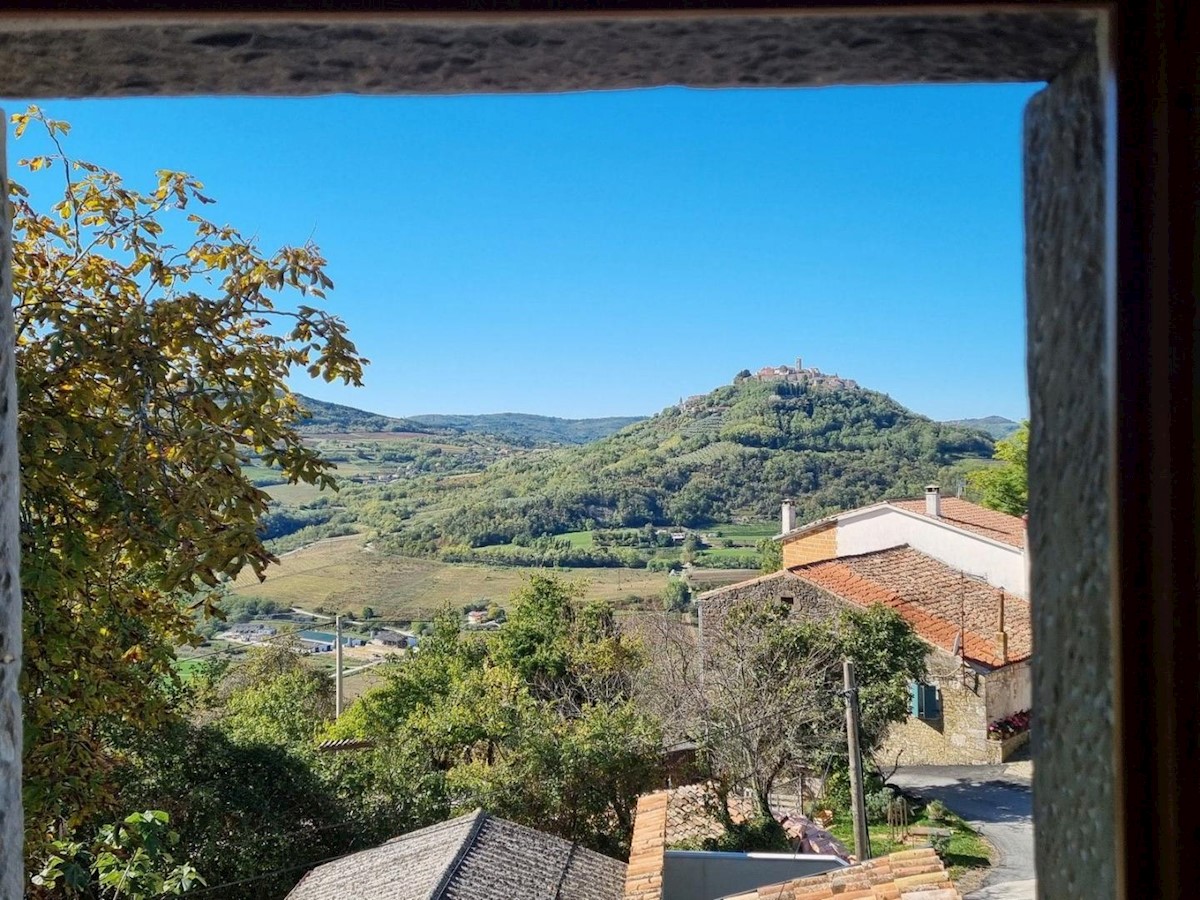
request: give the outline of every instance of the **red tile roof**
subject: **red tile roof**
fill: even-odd
[[[951,653],[957,635],[963,631],[963,657],[993,668],[1030,658],[1032,647],[1029,602],[952,568],[906,545],[859,556],[849,556],[793,567],[791,572],[851,603],[866,608],[879,602],[898,611],[924,641]],[[1001,659],[995,640],[997,630],[1002,597],[1007,637],[1007,659]]]
[[[894,853],[853,866],[787,882],[759,887],[755,890],[728,896],[724,900],[854,900],[961,900],[961,895],[951,881],[940,858],[931,848],[921,848]]]
[[[983,536],[1018,547],[1025,547],[1025,519],[986,508],[955,497],[942,497],[939,504],[940,514],[936,519]],[[919,498],[887,501],[888,505],[926,516],[926,499]]]

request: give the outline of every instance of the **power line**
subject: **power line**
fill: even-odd
[[[349,850],[334,856],[277,869],[246,878],[214,885],[208,885],[198,890],[189,892],[190,897],[248,883],[299,869],[314,867],[350,856],[370,848],[364,848],[357,850]],[[299,834],[309,834],[366,822],[368,818],[360,816],[339,822],[307,828],[299,828],[280,833],[282,836],[293,836]]]
[[[300,869],[306,869],[344,858],[362,851],[354,850],[323,859],[282,868],[246,878],[205,887],[195,891],[189,891],[189,896],[196,896],[227,888],[246,884]]]

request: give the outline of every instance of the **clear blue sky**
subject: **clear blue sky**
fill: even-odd
[[[850,377],[934,418],[1026,414],[1020,154],[1021,110],[1036,85],[713,91],[675,89],[543,96],[495,97],[41,101],[48,114],[74,124],[69,149],[148,186],[156,168],[182,169],[200,177],[220,204],[204,211],[274,245],[314,238],[324,251],[336,287],[328,305],[347,320],[360,350],[372,360],[363,390],[295,380],[296,390],[390,415],[518,411],[567,416],[646,414],[729,381],[738,370],[795,360]],[[12,161],[34,149],[15,141],[8,150]]]

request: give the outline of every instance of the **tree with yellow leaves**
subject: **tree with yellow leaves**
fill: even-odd
[[[294,426],[302,409],[284,379],[297,368],[324,379],[360,384],[363,364],[342,320],[302,301],[322,301],[331,285],[321,253],[311,243],[265,252],[255,240],[193,211],[211,202],[193,176],[161,170],[151,190],[136,190],[114,172],[67,156],[62,143],[69,128],[35,107],[12,117],[18,139],[29,128],[39,132],[48,152],[19,161],[22,168],[61,187],[61,198],[46,212],[39,211],[24,186],[10,185],[20,433],[26,819],[31,852],[48,837],[105,808],[123,740],[169,721],[176,646],[194,639],[192,606],[211,587],[247,568],[260,575],[272,559],[257,531],[270,499],[244,476],[241,466],[253,456],[279,467],[287,480],[333,486],[332,466],[302,442]]]

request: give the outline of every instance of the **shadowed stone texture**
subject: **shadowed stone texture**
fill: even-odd
[[[732,610],[741,604],[756,608],[779,604],[786,606],[789,619],[800,621],[807,620],[828,620],[834,618],[847,608],[846,602],[785,570],[776,573],[703,593],[696,598],[702,653],[711,653],[709,641],[722,641],[726,620]]]
[[[1025,118],[1028,327],[1028,372],[1031,389],[1031,431],[1029,451],[1029,534],[1032,551],[1031,586],[1034,635],[1035,784],[1034,800],[1040,897],[1085,897],[1097,900],[1114,896],[1113,693],[1111,662],[1111,576],[1107,497],[1110,459],[1106,405],[1105,320],[1104,130],[1101,91],[1095,58],[1089,54],[1030,101]]]
[[[571,18],[523,23],[385,19],[127,25],[115,20],[86,25],[33,26],[26,20],[0,18],[0,95],[13,97],[238,94],[545,92],[684,84],[697,87],[781,86],[1047,80],[1093,43],[1094,19],[1089,13],[1064,12],[1015,12],[974,15],[678,15],[669,17]]]

